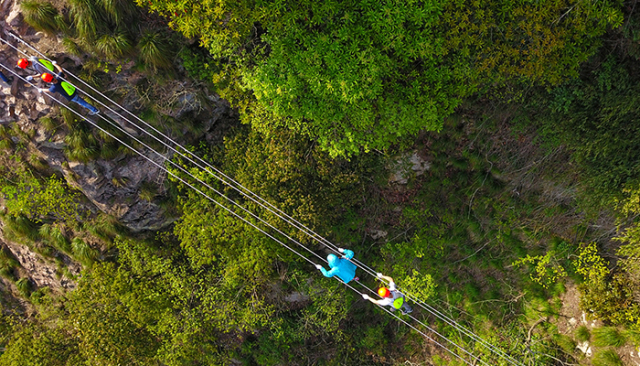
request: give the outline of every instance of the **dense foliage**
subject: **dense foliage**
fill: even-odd
[[[597,49],[598,39],[608,27],[618,27],[622,21],[622,14],[614,3],[593,1],[581,2],[570,1],[531,3],[527,2],[387,1],[294,1],[238,2],[181,0],[177,1],[137,1],[141,5],[172,19],[170,25],[190,37],[198,37],[215,58],[224,58],[240,71],[243,86],[252,91],[256,101],[244,118],[256,128],[267,132],[285,126],[315,139],[334,156],[386,148],[407,136],[412,136],[422,130],[440,130],[444,119],[470,94],[495,84],[531,83],[556,84],[568,76],[576,75],[579,64],[584,61]]]
[[[634,4],[614,1],[296,1],[144,0],[134,7],[131,1],[71,0],[62,4],[26,0],[21,4],[28,24],[51,35],[62,34],[69,52],[90,52],[82,73],[94,85],[104,85],[132,59],[136,65],[126,71],[142,81],[114,93],[114,99],[139,98],[140,115],[159,128],[192,144],[188,154],[197,154],[241,184],[338,245],[355,251],[357,259],[392,277],[411,298],[415,318],[490,364],[502,365],[496,354],[415,303],[419,298],[527,365],[617,365],[623,362],[619,348],[640,343],[640,225],[640,162],[638,151],[639,19]],[[12,295],[0,296],[0,365],[392,365],[401,364],[464,365],[467,354],[433,333],[427,334],[452,350],[451,354],[333,279],[323,278],[312,265],[269,237],[278,238],[316,263],[328,254],[325,247],[184,157],[174,156],[169,178],[159,188],[151,181],[141,185],[137,197],[149,205],[159,204],[176,220],[158,232],[129,232],[72,188],[73,174],[65,170],[67,182],[35,153],[34,131],[25,131],[17,124],[0,127],[0,180],[2,233],[0,275]],[[126,163],[127,156],[113,138],[92,129],[64,110],[40,120],[45,132],[63,134],[65,159],[90,166],[96,158]],[[191,117],[173,117],[172,103],[157,100],[171,82],[211,89],[232,102],[234,121],[219,121],[210,129]],[[24,245],[78,286],[68,293],[37,285],[14,253],[14,245]],[[589,320],[601,320],[605,326],[598,329],[586,322],[573,325],[564,318],[581,318],[584,311]],[[590,342],[596,353],[590,360],[575,348],[579,342]],[[374,288],[382,283],[358,269],[359,283]],[[165,23],[203,46],[184,40],[169,31]],[[77,277],[67,268],[72,261],[83,265]],[[400,318],[424,332],[426,328],[403,314]],[[126,181],[113,177],[113,187],[126,189]]]

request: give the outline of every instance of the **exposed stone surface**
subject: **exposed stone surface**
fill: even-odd
[[[50,112],[52,102],[46,95],[37,93],[33,87],[15,77],[12,86],[1,85],[2,102],[0,116],[0,123],[18,122],[23,130],[36,129],[34,142],[40,156],[55,169],[63,173],[69,182],[81,190],[98,209],[115,216],[125,225],[134,230],[155,230],[172,222],[174,218],[166,217],[158,205],[139,199],[139,188],[145,182],[162,183],[166,177],[158,167],[138,156],[121,156],[111,162],[102,160],[84,164],[68,161],[63,153],[65,146],[63,134],[58,131],[54,134],[43,130],[37,120]],[[127,133],[147,142],[153,140],[132,124],[143,124],[126,112],[139,113],[151,104],[155,110],[179,120],[184,118],[204,126],[201,132],[209,140],[207,133],[218,120],[229,118],[229,106],[217,96],[207,90],[186,80],[171,80],[160,88],[146,80],[147,76],[133,69],[134,61],[122,66],[122,71],[110,74],[111,79],[105,89],[115,91],[115,98],[125,110],[108,103],[109,109],[92,102],[102,110],[102,114],[114,121]],[[34,31],[23,23],[17,2],[10,0],[3,0],[0,11],[6,21],[2,24],[4,29],[20,34],[24,39],[45,54],[56,60],[65,68],[72,71],[80,68],[81,58],[65,55],[60,40]],[[0,46],[0,62],[6,65],[15,65],[18,58],[25,57],[4,44]],[[180,143],[187,131],[178,134],[168,130],[171,126],[155,127]],[[163,164],[164,158],[147,151],[156,163]],[[23,70],[13,69],[21,75],[28,75]],[[14,45],[18,42],[9,37],[9,41]],[[164,193],[161,184],[158,193]]]
[[[52,168],[62,173],[69,184],[78,188],[92,204],[88,209],[93,212],[100,210],[116,217],[122,224],[135,231],[156,230],[169,225],[175,218],[167,216],[162,208],[154,202],[148,202],[140,198],[141,186],[150,184],[157,188],[158,195],[163,195],[166,175],[158,165],[164,166],[166,158],[171,158],[170,151],[162,148],[163,157],[149,151],[143,151],[153,162],[134,154],[121,154],[113,160],[98,160],[85,164],[68,160],[64,153],[67,128],[63,125],[54,131],[48,131],[39,122],[40,118],[49,114],[59,104],[45,93],[39,93],[33,86],[4,69],[3,73],[13,79],[11,86],[0,81],[0,124],[17,123],[21,130],[33,136],[27,150],[36,154]],[[120,109],[109,102],[106,107],[84,97],[101,110],[101,115],[114,122],[127,133],[148,143],[153,140],[133,124],[143,124],[126,112],[136,115],[149,108],[168,116],[167,123],[151,124],[157,129],[179,143],[184,143],[186,138],[218,141],[220,132],[211,129],[219,121],[234,118],[232,110],[227,103],[201,85],[185,79],[168,81],[160,88],[148,79],[152,77],[133,69],[135,62],[131,61],[117,73],[110,73],[104,89],[109,91],[109,96],[126,110]],[[60,39],[36,32],[25,23],[17,0],[0,0],[0,24],[3,39],[8,41],[16,48],[19,41],[4,35],[5,31],[13,32],[68,70],[76,74],[88,57],[65,54]],[[72,279],[63,277],[58,266],[25,246],[7,241],[6,245],[20,263],[20,275],[29,277],[36,287],[46,286],[63,291],[76,287]],[[15,68],[18,58],[26,57],[3,43],[0,47],[0,62],[22,77],[32,74],[31,70],[26,71]],[[81,267],[63,254],[56,253],[73,276],[80,272]],[[308,300],[303,294],[292,294],[287,301],[299,302]],[[10,282],[0,278],[0,290],[16,288]],[[190,131],[182,119],[198,126],[198,132]],[[28,307],[28,303],[18,297],[15,301]],[[33,85],[44,87],[41,81],[35,80]],[[33,56],[26,46],[18,47]],[[180,123],[182,131],[176,129],[174,123]],[[64,98],[56,98],[64,104],[69,104]],[[13,136],[12,140],[17,144],[21,139]],[[85,90],[85,86],[76,81],[76,85]],[[0,229],[0,246],[3,244]],[[86,115],[85,111],[79,108],[81,114]],[[100,117],[93,117],[98,122]]]
[[[403,185],[408,183],[408,180],[414,173],[416,177],[421,175],[430,168],[430,163],[420,156],[416,150],[402,155],[396,158],[389,163],[387,168],[392,172],[388,182]]]
[[[593,353],[592,349],[588,342],[584,341],[586,342],[579,342],[576,348],[579,350],[588,357],[591,357]]]
[[[297,302],[304,302],[309,300],[310,299],[309,295],[305,294],[301,292],[294,292],[284,297],[285,301],[290,303]]]
[[[14,244],[9,242],[4,242],[16,258],[20,263],[22,270],[24,270],[37,287],[48,287],[58,289],[69,290],[75,288],[76,284],[72,279],[67,278],[61,274],[57,274],[58,270],[56,264],[49,262],[38,254],[32,251],[26,246]],[[71,274],[76,275],[80,273],[81,266],[65,257],[63,261]]]

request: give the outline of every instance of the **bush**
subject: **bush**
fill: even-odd
[[[593,345],[600,347],[604,347],[608,346],[619,347],[623,346],[626,342],[626,338],[617,328],[613,327],[604,327],[593,329]]]
[[[28,0],[22,2],[20,5],[23,12],[25,21],[36,30],[43,31],[51,35],[55,34],[58,30],[58,25],[56,22],[56,17],[58,13],[57,9],[49,2],[43,2],[35,0]]]

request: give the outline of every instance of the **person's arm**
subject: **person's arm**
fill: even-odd
[[[362,296],[364,299],[369,301],[377,305],[381,305],[380,302],[381,301],[383,300],[375,300],[368,296],[369,295],[363,294]]]
[[[352,259],[354,255],[354,252],[350,250],[346,249],[339,248],[339,251],[343,254],[343,258],[344,258],[348,260]]]
[[[390,283],[394,283],[394,281],[392,277],[386,276],[381,273],[377,273],[377,278],[382,279]]]
[[[338,268],[334,268],[329,271],[325,270],[321,265],[316,265],[316,268],[320,270],[324,276],[330,278],[334,276],[338,271]]]
[[[46,88],[37,88],[37,89],[39,93],[46,92],[50,92],[50,90]]]
[[[64,75],[64,70],[58,65],[56,61],[52,61],[53,66],[58,70],[58,75]]]

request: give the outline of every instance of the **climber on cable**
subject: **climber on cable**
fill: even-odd
[[[353,280],[359,280],[355,275],[356,265],[349,260],[355,255],[353,251],[346,249],[338,248],[339,252],[343,254],[342,258],[338,258],[335,254],[330,254],[327,256],[327,260],[330,267],[329,271],[325,270],[321,265],[316,265],[316,268],[320,270],[325,277],[329,277],[338,276],[343,282],[347,283]]]
[[[50,83],[51,85],[49,89],[43,88],[37,88],[38,92],[42,92],[59,93],[68,100],[74,102],[91,111],[90,115],[95,115],[99,113],[99,110],[81,98],[74,86],[67,82],[58,80],[62,71],[61,71],[55,77],[49,73],[43,73],[40,78],[46,83]]]
[[[380,273],[376,273],[379,279],[383,279],[389,282],[389,288],[383,287],[379,288],[378,295],[383,298],[379,300],[371,299],[368,295],[364,294],[362,296],[364,299],[381,306],[389,306],[392,311],[399,310],[401,309],[403,315],[407,314],[412,312],[413,310],[407,303],[403,294],[397,290],[394,282],[393,278],[384,275]]]
[[[28,67],[32,67],[38,74],[26,76],[27,81],[31,81],[35,78],[40,77],[43,73],[47,73],[56,74],[56,69],[60,73],[62,77],[67,77],[64,74],[62,69],[57,65],[56,61],[49,61],[45,59],[39,59],[32,55],[29,59],[22,58],[17,61],[17,66],[24,70]]]

